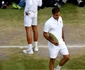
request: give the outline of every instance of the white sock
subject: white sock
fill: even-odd
[[[34,42],[34,47],[37,47],[38,42]]]
[[[60,69],[62,67],[59,65],[55,68]]]
[[[27,50],[32,50],[32,44],[28,44],[28,46]]]

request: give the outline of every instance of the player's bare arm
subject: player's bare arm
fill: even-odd
[[[50,38],[49,35],[49,33],[45,32],[43,32],[43,36],[49,41],[55,45],[58,46],[58,43]]]
[[[64,32],[64,28],[62,28],[62,38],[65,43]]]

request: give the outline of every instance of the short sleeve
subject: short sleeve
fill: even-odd
[[[49,32],[50,28],[50,25],[48,25],[47,21],[44,26],[44,32]]]

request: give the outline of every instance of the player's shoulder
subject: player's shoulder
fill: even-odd
[[[59,16],[59,19],[62,20],[62,18],[63,17]]]
[[[46,23],[50,23],[53,22],[53,17],[49,18],[46,22]]]

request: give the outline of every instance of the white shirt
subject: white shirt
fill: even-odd
[[[50,19],[46,21],[44,28],[44,32],[46,32],[54,34],[57,39],[58,39],[59,43],[60,44],[64,43],[62,37],[62,32],[63,22],[61,17],[60,16],[58,20],[55,20],[52,16]]]
[[[26,0],[25,11],[25,12],[29,13],[32,12],[37,13],[38,6],[42,6],[42,0]]]

